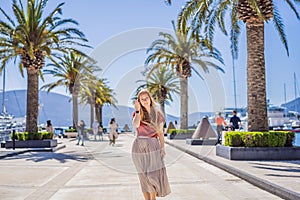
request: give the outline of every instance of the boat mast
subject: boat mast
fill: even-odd
[[[294,71],[294,88],[295,102],[295,111],[297,111],[297,85],[296,78],[296,74]]]
[[[286,83],[284,83],[284,96],[285,110],[285,116],[287,116],[287,111],[286,104],[287,106],[286,97]]]
[[[5,108],[5,102],[4,104],[5,98],[5,71],[6,71],[4,66],[3,71],[3,82],[2,97],[2,113],[5,117],[6,113]]]
[[[234,97],[235,111],[237,109],[237,105],[236,92],[236,84],[235,69],[235,60],[233,54],[232,57],[232,62],[233,76],[234,91]]]

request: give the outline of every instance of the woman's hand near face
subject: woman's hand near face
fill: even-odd
[[[135,112],[136,111],[140,111],[140,104],[138,100],[135,100],[134,105]]]

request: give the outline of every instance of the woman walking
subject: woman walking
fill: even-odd
[[[133,161],[137,170],[142,190],[145,200],[155,200],[156,196],[161,197],[168,195],[171,192],[163,159],[165,155],[164,144],[164,137],[163,128],[165,121],[163,114],[155,108],[155,103],[149,92],[147,90],[143,90],[139,92],[137,99],[134,104],[133,122],[133,126],[137,128],[137,137],[134,142],[132,148],[132,155]]]
[[[82,119],[79,124],[77,129],[78,133],[78,141],[76,145],[79,145],[81,139],[82,144],[80,145],[84,146],[84,133],[85,123]]]
[[[113,118],[110,120],[109,127],[109,138],[110,142],[109,144],[110,146],[112,144],[114,147],[115,143],[116,138],[117,140],[118,135],[117,130],[118,126],[116,122],[115,118]]]

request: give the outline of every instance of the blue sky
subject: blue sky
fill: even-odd
[[[143,78],[140,74],[143,68],[143,64],[146,57],[145,51],[159,31],[172,31],[171,20],[175,20],[181,8],[185,1],[173,1],[173,5],[169,6],[165,5],[163,0],[142,0],[108,1],[90,0],[86,1],[64,0],[63,14],[64,18],[73,18],[79,22],[79,27],[86,35],[90,43],[95,49],[86,51],[95,56],[103,70],[99,75],[108,79],[112,88],[116,89],[118,101],[122,105],[131,105],[130,99],[137,85],[135,81]],[[300,85],[300,58],[299,54],[300,50],[299,40],[300,24],[287,5],[276,2],[284,21],[291,56],[288,57],[272,22],[265,25],[265,45],[267,88],[267,96],[271,103],[278,105],[284,102],[284,82],[286,86],[287,101],[293,100],[294,96],[293,76],[295,72]],[[200,111],[215,111],[224,106],[234,106],[232,66],[229,44],[229,38],[217,33],[215,40],[215,45],[221,52],[225,63],[223,67],[225,75],[211,70],[211,74],[202,74],[207,78],[203,81],[195,75],[190,78],[189,83],[190,88],[189,95],[190,106],[189,113]],[[239,58],[236,63],[237,106],[246,106],[247,91],[246,84],[246,40],[245,29],[243,28],[239,43]],[[21,77],[16,67],[12,64],[8,66],[6,89],[26,89],[26,78]],[[167,112],[179,116],[179,97],[175,97],[174,103],[167,107]],[[1,0],[0,6],[10,13],[11,0]],[[55,6],[62,1],[58,0],[51,0],[48,4],[48,9]],[[67,94],[64,87],[53,91],[63,94]],[[53,81],[52,77],[46,77],[45,82]],[[40,86],[44,85],[40,81]]]

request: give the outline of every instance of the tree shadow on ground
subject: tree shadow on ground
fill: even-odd
[[[1,160],[8,160],[25,159],[26,161],[41,162],[49,160],[56,160],[60,162],[61,163],[65,163],[69,161],[87,162],[89,160],[93,159],[93,158],[90,154],[86,153],[81,153],[69,151],[69,152],[62,153],[50,152],[30,152],[11,157],[8,157]]]
[[[299,163],[298,161],[276,161],[268,163],[266,162],[254,162],[250,164],[252,164],[254,168],[258,169],[267,170],[275,172],[282,172],[286,174],[270,173],[264,175],[268,176],[283,177],[288,177],[299,178],[300,176],[294,174],[296,173],[300,173],[300,167],[298,167]],[[289,163],[294,165],[287,165],[282,163]],[[285,173],[294,173],[290,175]]]

